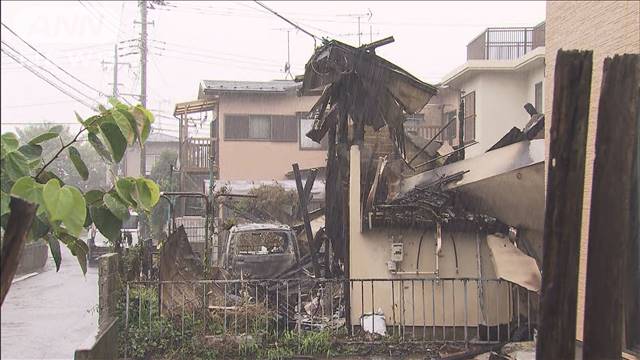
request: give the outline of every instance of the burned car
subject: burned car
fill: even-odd
[[[223,257],[223,268],[235,276],[242,278],[267,279],[271,278],[290,268],[298,262],[300,257],[298,245],[295,233],[289,226],[278,224],[259,224],[253,223],[233,226],[230,230]]]

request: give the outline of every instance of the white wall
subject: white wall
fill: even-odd
[[[467,94],[476,91],[476,140],[479,144],[469,147],[465,152],[467,157],[473,157],[483,153],[492,146],[513,127],[522,128],[531,119],[524,109],[524,104],[528,102],[535,104],[535,83],[544,80],[544,65],[529,70],[511,71],[489,71],[478,73],[466,79],[459,86]]]

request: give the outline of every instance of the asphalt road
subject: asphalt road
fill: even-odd
[[[62,265],[60,271],[56,273],[53,258],[49,258],[45,267],[38,275],[13,283],[1,309],[1,359],[72,359],[76,348],[88,337],[96,331],[98,318],[97,307],[98,292],[97,269],[89,267],[85,277],[76,259],[62,246]]]

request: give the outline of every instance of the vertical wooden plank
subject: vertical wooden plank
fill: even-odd
[[[621,357],[623,320],[622,316],[625,272],[625,259],[627,249],[632,249],[631,220],[635,214],[631,214],[632,176],[638,116],[640,73],[640,55],[630,54],[605,59],[598,113],[588,247],[585,307],[583,359],[615,359]]]
[[[311,257],[315,278],[320,278],[320,273],[319,266],[317,261],[316,254],[317,249],[314,243],[313,233],[310,225],[309,216],[307,211],[306,200],[304,196],[304,191],[301,178],[298,164],[294,163],[292,166],[295,177],[296,182],[299,201],[300,206],[303,218],[307,240],[309,245],[309,250]]]
[[[548,175],[543,252],[543,260],[540,314],[541,321],[536,354],[537,359],[574,359],[577,294],[578,266],[579,257],[585,164],[585,153],[591,83],[592,51],[565,51],[559,50],[557,56],[554,78],[553,117],[550,132],[550,149],[547,163]]]

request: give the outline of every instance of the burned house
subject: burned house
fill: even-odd
[[[544,140],[535,140],[545,118],[533,111],[530,123],[523,130],[515,128],[487,152],[472,159],[464,159],[464,146],[446,149],[429,142],[424,146],[429,165],[419,169],[411,166],[412,156],[407,155],[404,122],[407,115],[419,112],[437,92],[436,88],[419,80],[400,68],[375,55],[375,48],[388,43],[393,39],[355,48],[336,41],[329,42],[317,50],[307,65],[301,92],[322,90],[322,95],[309,114],[316,120],[307,137],[319,142],[328,136],[326,231],[350,284],[347,320],[352,326],[363,325],[374,316],[384,316],[387,325],[404,335],[407,329],[426,338],[437,339],[470,339],[495,340],[511,338],[516,328],[530,337],[535,326],[534,309],[540,284],[540,271],[536,259],[541,250],[544,206]],[[377,157],[364,141],[367,128],[387,134],[394,149],[384,157]]]

